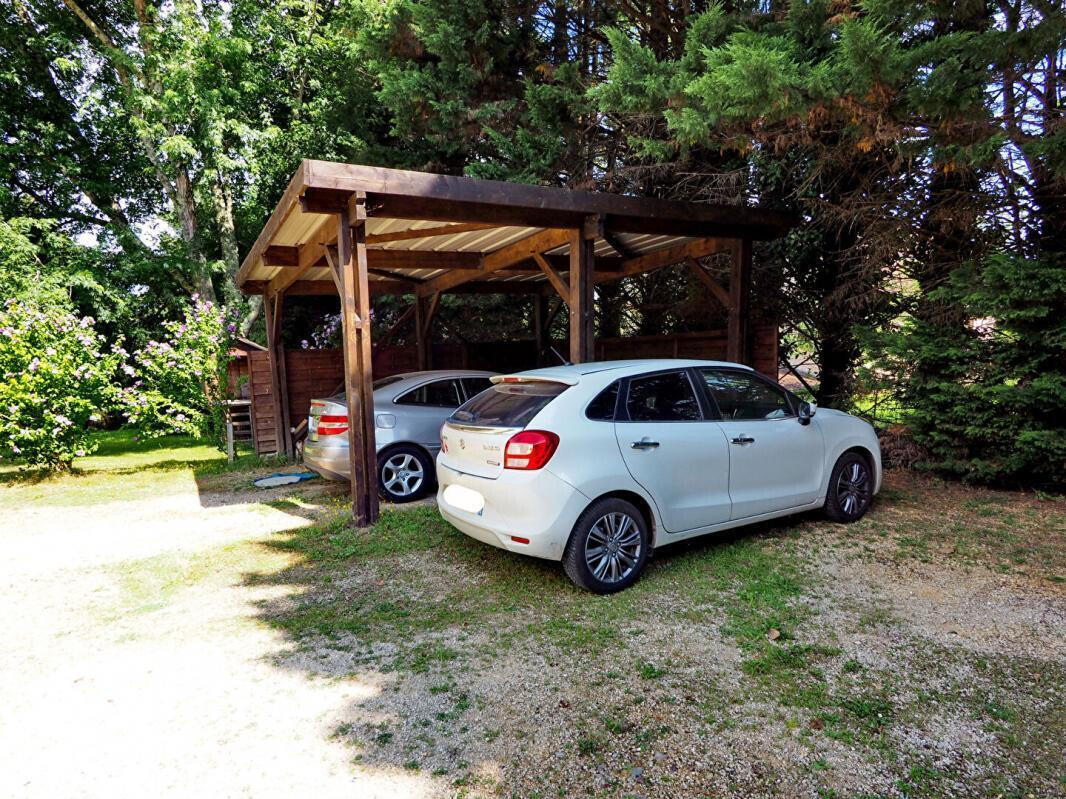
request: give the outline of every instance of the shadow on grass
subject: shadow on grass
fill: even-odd
[[[384,718],[401,720],[399,729],[344,722],[339,733],[357,750],[360,763],[400,768],[416,760],[424,767],[454,774],[486,754],[485,739],[492,734],[461,706],[478,692],[485,674],[538,671],[560,663],[601,674],[620,668],[649,680],[668,672],[661,639],[679,624],[713,637],[732,624],[740,635],[762,636],[771,625],[785,626],[786,607],[801,585],[800,569],[785,555],[797,521],[780,521],[683,542],[658,551],[639,582],[617,595],[597,596],[577,589],[565,576],[559,563],[526,557],[484,545],[453,529],[432,506],[384,511],[378,524],[363,532],[349,527],[345,516],[287,532],[259,546],[296,556],[292,565],[275,572],[246,574],[246,585],[272,589],[256,604],[256,618],[283,634],[287,645],[272,657],[278,669],[405,686],[338,708],[337,719]],[[749,629],[741,630],[729,607],[740,590],[748,590],[744,606]],[[423,739],[453,741],[448,751],[418,741]]]

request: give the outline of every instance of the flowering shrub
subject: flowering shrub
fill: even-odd
[[[55,470],[68,468],[74,457],[86,454],[96,448],[88,437],[89,421],[101,421],[105,412],[112,406],[115,395],[113,377],[121,356],[115,352],[104,352],[102,339],[93,328],[94,319],[87,317],[80,319],[58,308],[40,309],[31,304],[9,299],[0,310],[0,453],[22,459],[28,464]]]
[[[183,321],[164,323],[165,338],[160,341],[152,340],[132,355],[120,369],[131,383],[119,391],[120,403],[128,422],[152,436],[181,433],[198,437],[221,438],[225,395],[225,372],[231,338],[236,328],[227,318],[223,308],[194,296],[192,306],[187,309]]]

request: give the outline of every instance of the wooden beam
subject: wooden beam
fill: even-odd
[[[373,234],[368,234],[366,238],[368,245],[399,241],[454,235],[461,233],[492,229],[499,226],[489,223],[472,222],[444,225],[427,228],[403,230],[389,233]]]
[[[727,361],[751,365],[750,336],[750,303],[752,260],[752,248],[750,240],[741,239],[734,242],[731,251],[732,260],[729,293],[730,303],[727,330]]]
[[[300,206],[304,213],[317,214],[336,214],[348,208],[349,201],[354,192],[350,190],[309,187],[304,192],[299,199]]]
[[[341,279],[341,307],[348,424],[349,461],[351,484],[353,520],[356,526],[363,527],[373,524],[378,518],[377,472],[372,382],[372,353],[369,291],[365,239],[365,196],[359,193],[336,215],[339,268]]]
[[[534,253],[534,259],[551,284],[562,299],[569,304],[570,298],[570,289],[568,285],[556,271],[540,253]]]
[[[418,287],[420,295],[429,296],[438,291],[448,291],[468,281],[502,270],[533,257],[535,253],[541,253],[561,246],[568,241],[569,233],[566,229],[546,229],[482,256],[480,269],[472,272],[451,272],[433,279]]]
[[[402,327],[416,314],[417,297],[393,323],[374,344],[373,348],[373,352],[375,356],[391,341]]]
[[[705,238],[692,240],[676,246],[655,251],[623,262],[622,267],[618,272],[596,272],[596,282],[599,283],[652,271],[679,263],[690,257],[699,258],[718,252],[725,251],[732,245],[731,241],[718,238]]]
[[[605,231],[603,238],[622,259],[631,259],[637,256],[637,253],[625,244],[618,235],[611,231]]]
[[[261,259],[261,253],[271,242],[284,223],[297,207],[298,198],[305,188],[309,174],[310,162],[304,160],[294,173],[277,205],[259,234],[255,242],[239,268],[236,278],[237,287],[242,286]]]
[[[364,190],[377,217],[524,225],[580,227],[589,216],[602,215],[608,230],[706,236],[729,235],[763,239],[779,235],[796,221],[790,216],[761,209],[702,203],[692,203],[536,186],[348,164],[311,160],[302,163],[308,174],[307,186],[340,191]]]
[[[722,307],[728,311],[730,308],[731,299],[727,290],[719,284],[695,258],[688,257],[685,262],[704,285],[717,300]]]
[[[310,233],[307,243],[300,245],[299,249],[298,266],[292,269],[287,269],[270,280],[269,284],[268,293],[273,294],[285,290],[299,280],[323,258],[325,253],[325,244],[323,240],[327,235],[325,231],[330,221],[326,219]]]
[[[294,246],[288,246],[272,245],[265,248],[262,258],[264,266],[275,267],[294,267],[299,265],[299,248]]]
[[[595,238],[586,237],[582,229],[571,230],[569,237],[570,262],[569,279],[570,339],[570,363],[583,363],[594,359],[593,304],[594,279],[593,275]]]
[[[449,290],[449,293],[464,294],[477,294],[524,295],[543,294],[546,290],[555,293],[548,283],[525,280],[476,280],[468,282]],[[301,280],[290,284],[284,293],[288,296],[338,296],[338,290],[332,280]],[[416,293],[418,284],[407,280],[388,280],[369,280],[371,296],[386,295],[407,295]],[[263,281],[247,281],[241,289],[246,294],[266,294],[269,285]]]

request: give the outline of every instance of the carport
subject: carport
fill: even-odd
[[[594,303],[595,285],[683,263],[727,312],[726,358],[752,364],[752,335],[749,310],[752,241],[778,237],[791,223],[784,215],[745,207],[671,201],[525,185],[305,159],[237,272],[237,286],[243,293],[263,295],[275,420],[288,429],[289,397],[280,337],[285,296],[338,294],[343,328],[344,383],[347,391],[354,522],[364,527],[378,518],[370,301],[377,293],[412,295],[412,304],[385,337],[391,337],[399,325],[413,322],[420,368],[428,365],[430,325],[443,293],[557,294],[569,310],[569,360],[576,363],[594,359]],[[700,260],[723,252],[730,258],[728,286],[718,282]],[[278,441],[279,452],[293,456],[291,436]]]

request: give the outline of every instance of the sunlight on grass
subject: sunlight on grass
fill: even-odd
[[[93,436],[99,447],[92,455],[76,459],[71,472],[51,475],[39,472],[20,470],[17,464],[0,463],[0,508],[21,507],[28,504],[48,507],[89,505],[196,491],[198,478],[261,466],[273,462],[242,452],[232,465],[226,459],[225,454],[209,443],[184,436],[172,436],[154,439],[139,438],[131,430],[99,432]]]

